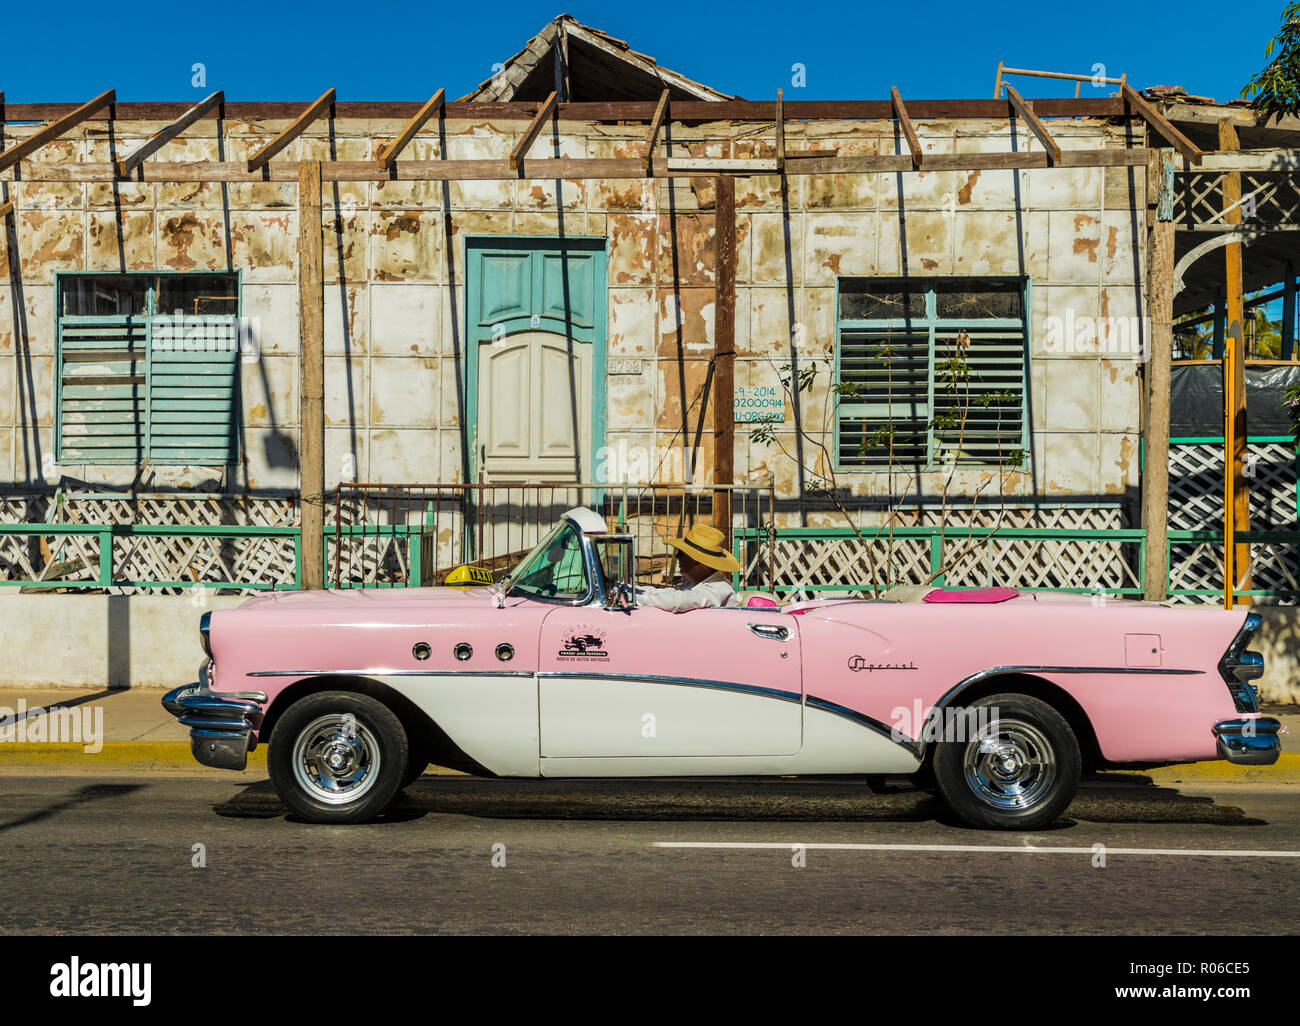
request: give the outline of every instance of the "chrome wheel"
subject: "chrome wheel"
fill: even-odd
[[[963,772],[970,791],[982,802],[998,811],[1017,811],[1030,809],[1052,790],[1057,777],[1057,761],[1052,744],[1039,728],[1022,720],[1002,719],[992,722],[967,744],[963,759]]]
[[[300,731],[294,744],[291,761],[296,782],[312,798],[325,804],[338,805],[355,802],[369,791],[378,779],[381,760],[379,744],[370,729],[351,714],[332,713],[316,718]]]

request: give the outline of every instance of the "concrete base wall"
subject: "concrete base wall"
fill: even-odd
[[[1265,676],[1258,682],[1261,702],[1300,704],[1300,608],[1289,606],[1254,606],[1254,610],[1260,613],[1264,622],[1250,649],[1262,653],[1265,661]]]
[[[196,605],[189,596],[21,595],[7,589],[0,597],[0,687],[169,688],[196,680],[198,669],[205,658],[198,637],[199,616],[206,609],[228,609],[241,605],[245,598],[206,596],[206,606]]]
[[[232,609],[246,600],[240,597],[207,597],[207,606],[198,606],[187,596],[25,595],[0,593],[0,688],[98,687],[169,688],[197,679],[197,669],[204,658],[196,632],[203,609]],[[1272,703],[1300,703],[1300,608],[1258,606],[1265,622],[1252,648],[1265,656],[1266,674],[1259,683],[1261,700]]]

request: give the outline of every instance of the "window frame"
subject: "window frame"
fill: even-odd
[[[169,313],[155,309],[157,291],[156,284],[146,288],[146,312],[129,315],[66,315],[62,313],[64,291],[70,281],[88,278],[233,278],[236,303],[234,316],[236,345],[242,345],[243,305],[242,270],[176,271],[151,269],[120,271],[59,271],[54,274],[54,453],[56,462],[64,463],[63,398],[63,325],[98,324],[117,318],[125,325],[134,320],[144,323],[146,353],[144,363],[145,391],[139,435],[141,442],[138,458],[112,457],[88,459],[83,456],[71,457],[69,465],[102,466],[138,466],[147,459],[155,466],[233,467],[243,461],[244,445],[242,394],[242,351],[236,355],[232,395],[231,429],[232,443],[228,460],[223,463],[206,463],[180,457],[156,457],[150,452],[152,415],[149,398],[153,363],[153,327],[155,319]]]
[[[933,275],[916,277],[845,275],[836,276],[834,295],[835,332],[830,401],[832,405],[832,451],[836,473],[881,473],[899,470],[899,464],[882,463],[871,465],[847,464],[842,461],[840,447],[842,398],[835,391],[841,380],[841,360],[845,335],[882,338],[889,335],[928,335],[926,459],[920,470],[935,469],[935,348],[937,335],[949,336],[960,330],[1011,332],[1021,333],[1024,357],[1021,384],[1021,428],[1020,449],[1026,453],[1026,464],[1031,460],[1031,427],[1029,423],[1028,394],[1031,379],[1032,283],[1031,275],[985,275],[953,276]],[[936,282],[950,283],[968,281],[973,286],[982,281],[1020,282],[1022,318],[941,318],[937,317]],[[924,316],[908,317],[855,319],[841,317],[842,284],[847,280],[888,283],[914,282],[924,297]],[[1006,463],[962,464],[974,467],[1007,467]]]

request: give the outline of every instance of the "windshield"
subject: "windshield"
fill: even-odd
[[[575,601],[584,598],[588,591],[588,582],[579,533],[568,521],[562,521],[519,565],[504,583],[506,593],[548,599]]]

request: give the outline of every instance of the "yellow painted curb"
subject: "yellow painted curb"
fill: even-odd
[[[99,752],[87,752],[84,745],[73,743],[0,743],[0,772],[57,771],[72,770],[90,774],[118,771],[124,772],[179,771],[230,775],[232,771],[203,766],[194,758],[189,742],[105,742]],[[267,747],[260,744],[249,756],[245,772],[265,775]],[[431,765],[425,772],[440,775],[464,775],[458,771]]]
[[[1156,782],[1213,782],[1300,783],[1300,753],[1283,752],[1275,764],[1268,766],[1254,766],[1236,765],[1222,760],[1176,765],[1147,770],[1106,771],[1151,777]]]
[[[119,769],[137,771],[189,769],[206,770],[193,756],[190,744],[186,742],[104,742],[100,751],[87,751],[84,745],[73,743],[0,743],[0,769],[77,769],[89,772],[106,769]],[[261,745],[249,755],[248,770],[265,771],[266,747]]]

